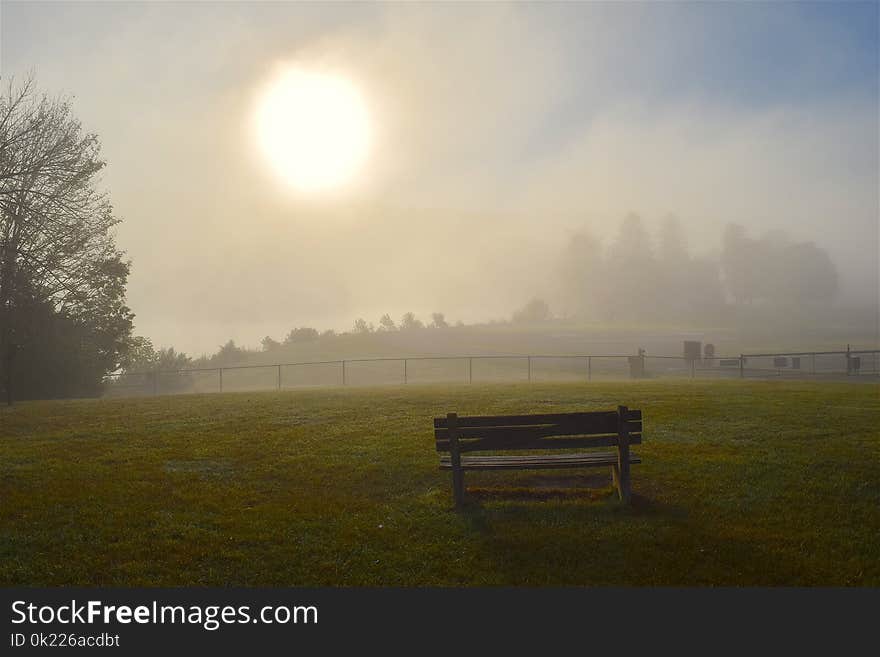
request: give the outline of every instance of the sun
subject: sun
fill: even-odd
[[[255,122],[258,145],[274,171],[288,186],[304,193],[324,192],[341,187],[352,180],[363,166],[368,155],[371,134],[369,113],[360,91],[351,81],[339,76],[296,69],[287,69],[270,84],[258,103]]]

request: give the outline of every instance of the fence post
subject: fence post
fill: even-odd
[[[404,384],[407,384],[408,380],[407,371],[407,359],[405,358],[403,359],[404,369]]]
[[[346,361],[342,359],[341,363],[342,367],[342,385],[345,386],[346,384],[346,364],[345,366]]]
[[[219,392],[223,392],[223,367],[219,368]]]
[[[280,363],[277,367],[277,388],[280,392],[281,386],[281,367]]]
[[[469,384],[472,384],[473,380],[472,371],[473,358],[471,357],[467,360],[469,360]]]
[[[531,356],[527,356],[528,372],[528,382],[531,382]]]
[[[742,354],[741,353],[739,361],[740,378],[744,378],[744,355]]]
[[[593,357],[589,356],[587,357],[588,363],[588,381],[591,381],[592,377],[591,372],[591,364],[592,358]]]

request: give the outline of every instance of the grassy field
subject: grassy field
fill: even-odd
[[[419,386],[24,403],[0,410],[0,585],[880,585],[880,397],[877,386],[797,382],[683,381],[428,387]],[[438,471],[430,418],[454,410],[460,414],[563,411],[612,408],[621,403],[645,411],[645,443],[636,451],[645,461],[633,467],[634,502],[628,509],[615,501],[607,470],[467,473],[472,501],[462,513],[452,511],[449,474]]]

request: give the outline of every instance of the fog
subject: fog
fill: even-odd
[[[573,236],[585,230],[608,246],[615,239],[622,219],[634,211],[654,236],[669,213],[677,215],[693,255],[718,259],[726,224],[739,223],[754,237],[782,229],[796,242],[813,242],[827,250],[840,275],[837,306],[876,309],[878,302],[878,49],[876,5],[853,5],[838,13],[804,4],[473,4],[146,4],[3,4],[1,69],[4,79],[33,71],[41,89],[76,96],[75,109],[87,128],[99,134],[109,166],[103,180],[122,219],[117,241],[134,263],[127,292],[138,334],[191,353],[210,352],[229,338],[255,347],[263,335],[283,336],[294,325],[348,330],[355,318],[443,311],[451,321],[480,322],[507,316],[535,295],[548,299],[554,312],[564,312],[559,275],[562,257]],[[290,64],[344,75],[362,91],[373,122],[372,148],[365,167],[350,186],[312,197],[285,190],[255,147],[253,115],[261,91],[279,68]]]

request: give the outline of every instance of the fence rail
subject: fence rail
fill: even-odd
[[[460,355],[360,358],[252,365],[236,365],[211,368],[119,373],[106,377],[105,396],[128,396],[284,389],[321,386],[429,383],[462,383],[584,381],[630,378],[828,378],[846,380],[869,380],[880,376],[880,350],[854,350],[838,351],[813,351],[744,354],[687,360],[684,356],[600,354],[569,355]]]

